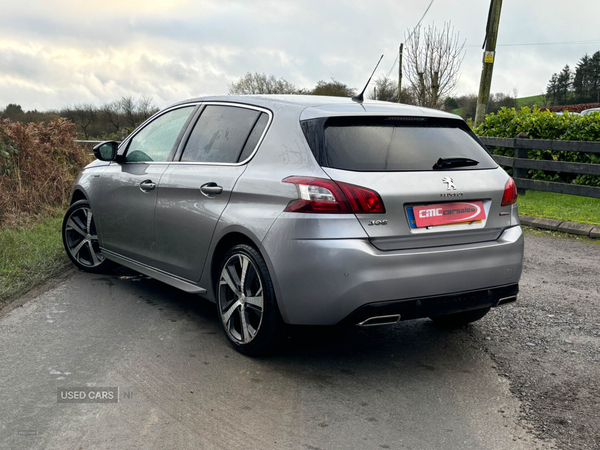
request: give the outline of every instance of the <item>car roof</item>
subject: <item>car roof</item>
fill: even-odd
[[[194,102],[218,102],[247,104],[266,108],[272,110],[277,110],[282,108],[297,109],[300,120],[322,117],[357,115],[389,115],[446,118],[463,120],[459,116],[439,110],[396,103],[365,99],[363,103],[358,103],[347,97],[339,97],[308,95],[229,95],[225,96],[211,96],[195,98],[176,103],[176,105]]]

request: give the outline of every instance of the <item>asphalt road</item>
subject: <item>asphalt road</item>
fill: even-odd
[[[350,330],[342,334],[318,330],[296,330],[278,355],[257,360],[237,354],[228,344],[219,327],[214,305],[122,268],[112,275],[94,275],[74,271],[0,318],[0,448],[15,449],[191,448],[330,449],[516,449],[553,448],[553,439],[535,434],[536,416],[523,417],[523,399],[511,386],[511,380],[487,346],[503,310],[494,311],[475,325],[456,331],[439,331],[427,320],[404,322],[396,326]],[[58,403],[58,388],[119,387],[119,403]],[[557,238],[528,236],[536,245],[528,245],[528,258],[533,261]],[[596,244],[583,244],[590,253],[600,249]],[[538,276],[532,267],[524,278]]]

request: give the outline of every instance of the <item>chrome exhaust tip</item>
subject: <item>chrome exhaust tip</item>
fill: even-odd
[[[394,315],[377,316],[371,317],[357,324],[357,326],[364,327],[376,326],[383,325],[389,325],[394,324],[399,322],[401,317],[400,314],[392,314]]]
[[[513,302],[517,300],[517,296],[515,295],[513,296],[501,298],[498,302],[497,305],[500,305]]]

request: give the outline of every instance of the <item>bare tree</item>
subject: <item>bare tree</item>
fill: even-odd
[[[127,125],[132,128],[132,129],[136,127],[137,123],[136,118],[136,103],[132,96],[125,97],[124,95],[119,102],[120,103],[121,113]]]
[[[549,100],[545,92],[540,91],[540,100],[539,100],[542,105],[542,106],[546,107],[550,106],[549,104]],[[515,98],[516,96],[516,91],[515,93]]]
[[[102,106],[99,111],[101,115],[105,120],[108,123],[115,128],[115,132],[120,130],[122,118],[120,101],[112,101],[114,102],[107,103]]]
[[[394,102],[398,102],[398,83],[384,75],[383,75],[373,82],[376,94],[377,95],[371,94],[367,97],[369,98],[382,101]],[[414,95],[410,89],[403,88],[401,93],[400,102],[406,104],[415,104]]]
[[[404,49],[405,63],[405,74],[415,94],[417,105],[436,108],[441,106],[444,100],[455,88],[460,76],[460,67],[465,55],[464,47],[466,41],[460,42],[458,34],[448,21],[441,30],[436,28],[434,24],[426,28],[418,27],[406,33],[406,41]]]
[[[140,117],[140,122],[144,121],[159,110],[154,106],[152,96],[143,96],[139,101],[137,107],[137,112]]]
[[[398,84],[391,79],[384,75],[383,75],[374,81],[374,94],[368,96],[369,98],[382,101],[394,102],[398,102]]]
[[[61,111],[61,115],[68,118],[81,128],[86,139],[89,139],[88,129],[92,124],[96,122],[97,116],[97,109],[93,104],[86,103],[76,105],[72,108],[67,108]]]
[[[229,87],[229,95],[236,95],[269,94],[293,94],[297,92],[296,86],[282,78],[276,79],[274,75],[269,76],[265,74],[253,73],[248,72],[246,75],[236,82],[232,82]]]

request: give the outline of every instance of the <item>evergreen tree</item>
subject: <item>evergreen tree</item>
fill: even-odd
[[[587,54],[581,58],[576,67],[575,75],[573,81],[573,88],[576,101],[581,103],[590,101],[591,73],[590,74],[591,59]]]
[[[558,76],[555,72],[551,78],[547,86],[546,95],[548,99],[549,104],[553,105],[558,103]]]
[[[346,97],[350,97],[354,96],[356,92],[354,88],[350,88],[345,84],[338,81],[332,78],[332,81],[326,82],[322,80],[318,82],[315,88],[309,93],[312,95],[335,96]]]
[[[565,105],[569,103],[570,99],[570,93],[572,85],[572,74],[568,63],[563,69],[557,76],[557,99],[559,105]]]
[[[546,91],[547,99],[550,105],[563,105],[573,103],[592,103],[596,102],[600,103],[600,51],[598,51],[591,56],[585,54],[578,62],[573,72],[567,64],[560,73],[553,74],[547,86]]]
[[[593,102],[600,102],[600,51],[597,51],[590,59],[589,73],[590,79],[590,100]]]
[[[11,119],[15,121],[19,121],[22,120],[25,113],[24,112],[19,104],[10,104],[6,106],[5,111],[0,111],[3,114],[0,114],[1,117]]]

